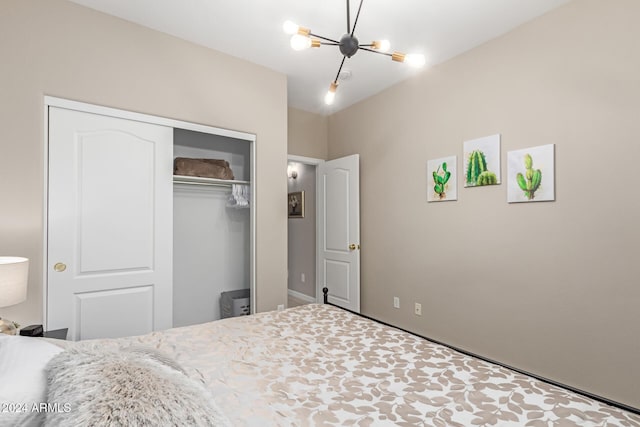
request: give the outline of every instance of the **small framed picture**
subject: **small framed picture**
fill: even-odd
[[[297,192],[292,192],[288,194],[288,218],[304,218],[305,208],[304,191]]]
[[[489,136],[463,142],[463,146],[464,158],[463,156],[464,167],[465,187],[471,187],[493,185],[501,184],[500,145],[501,134]]]
[[[508,190],[507,194],[509,203],[528,202],[551,201],[555,201],[555,144],[549,144],[538,146],[507,152],[508,176]]]
[[[427,201],[431,202],[448,201],[457,200],[457,159],[455,155],[443,158],[437,159],[427,161]]]

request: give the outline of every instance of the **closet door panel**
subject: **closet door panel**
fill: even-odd
[[[78,136],[77,156],[80,175],[78,193],[79,205],[80,260],[80,274],[86,274],[119,270],[153,270],[154,212],[154,142],[123,132],[107,130]],[[127,238],[112,239],[119,235]],[[121,153],[127,153],[126,157],[122,157]]]
[[[106,336],[119,337],[147,334],[153,327],[153,286],[144,286],[123,289],[92,292],[77,294],[75,304],[77,312],[75,318],[75,328],[80,340],[99,338]],[[110,311],[113,307],[118,307],[117,315]]]
[[[173,128],[112,117],[51,107],[49,113],[49,174],[47,284],[47,329],[69,328],[69,338],[74,339],[112,337],[144,333],[172,327],[172,172]]]

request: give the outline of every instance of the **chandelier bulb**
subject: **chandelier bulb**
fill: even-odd
[[[332,105],[335,99],[335,92],[330,92],[329,90],[325,96],[324,100],[326,105]]]
[[[309,36],[311,31],[309,28],[304,27],[300,26],[289,20],[288,20],[283,23],[283,31],[287,34],[293,35],[294,34],[299,34],[305,36]]]
[[[392,60],[394,61],[406,63],[410,66],[417,68],[424,66],[426,62],[425,56],[421,54],[406,54],[399,52],[394,52],[392,55]]]
[[[426,61],[426,57],[422,54],[407,54],[405,58],[405,62],[410,66],[415,68],[419,68],[425,65]]]
[[[293,22],[289,20],[288,20],[283,23],[283,31],[287,34],[288,34],[292,35],[297,33],[299,28],[299,26]]]
[[[312,39],[308,37],[298,34],[294,34],[291,38],[290,42],[291,48],[297,51],[299,51],[304,50],[312,46]]]
[[[335,94],[337,89],[338,83],[336,82],[332,82],[326,95],[325,96],[325,104],[330,105],[332,105],[335,99]]]
[[[372,44],[372,48],[379,51],[383,52],[387,52],[390,48],[390,44],[389,40],[383,39],[385,40],[373,41]]]

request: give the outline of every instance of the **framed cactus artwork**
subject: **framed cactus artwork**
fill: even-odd
[[[430,202],[457,200],[457,156],[450,156],[433,160],[428,160],[427,165],[427,201]]]
[[[549,144],[513,151],[507,152],[507,197],[509,203],[544,201],[555,201],[555,144]]]
[[[500,134],[493,135],[464,142],[464,159],[463,157],[464,169],[465,187],[471,187],[493,185],[501,184],[500,149]]]

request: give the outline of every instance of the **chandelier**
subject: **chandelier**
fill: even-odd
[[[353,26],[351,26],[350,19],[350,1],[346,0],[346,4],[347,32],[341,37],[339,41],[312,33],[310,29],[298,25],[290,21],[286,21],[283,25],[284,32],[292,35],[290,43],[293,50],[303,50],[309,48],[318,48],[322,45],[338,46],[340,51],[343,56],[337,73],[335,78],[331,83],[328,91],[325,97],[325,104],[330,105],[333,103],[338,85],[338,79],[346,58],[350,58],[360,50],[388,56],[394,61],[407,63],[409,65],[415,67],[422,67],[425,63],[425,57],[421,54],[407,54],[399,52],[388,53],[391,43],[387,40],[382,40],[374,41],[368,44],[360,44],[355,34],[356,27],[362,6],[363,0],[361,0]]]

